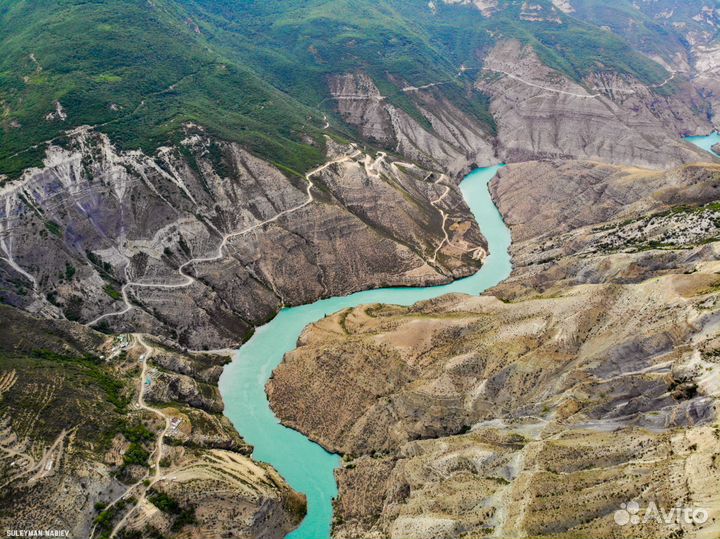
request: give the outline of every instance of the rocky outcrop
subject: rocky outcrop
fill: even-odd
[[[556,8],[554,4],[550,5],[525,0],[520,6],[519,19],[525,21],[536,23],[548,23],[558,25],[562,24],[562,19],[560,16],[560,10]]]
[[[718,264],[720,220],[717,165],[696,165],[665,172],[591,163],[547,162],[510,165],[492,185],[493,194],[515,237],[513,276],[484,297],[449,296],[410,307],[366,306],[338,313],[309,326],[267,385],[271,405],[282,421],[345,457],[337,476],[340,492],[335,508],[334,538],[504,536],[665,537],[672,533],[702,538],[716,533],[720,504],[711,485],[720,479],[713,463],[717,452],[716,416],[720,370]],[[616,525],[615,512],[634,499],[644,508],[652,501],[664,509],[679,505],[708,510],[709,519],[698,522],[673,521],[670,525],[651,520],[629,528]]]
[[[332,97],[343,120],[358,129],[361,135],[369,141],[392,150],[425,167],[440,170],[455,178],[476,165],[489,165],[497,163],[491,137],[487,130],[443,95],[441,84],[430,84],[423,87],[415,87],[398,80],[393,81],[396,92],[410,98],[424,121],[424,125],[417,119],[391,102],[393,95],[383,96],[373,80],[362,71],[329,77],[329,86]]]
[[[711,103],[713,115],[713,126],[716,130],[720,129],[720,44],[716,43],[712,43],[706,44],[701,42],[696,44],[692,47],[694,62],[693,68],[695,72],[695,76],[694,83],[703,93],[707,100]]]
[[[513,233],[514,242],[511,248],[514,269],[512,277],[495,289],[496,293],[507,299],[579,284],[609,282],[632,283],[665,273],[692,272],[699,260],[711,259],[718,248],[714,241],[718,233],[717,209],[715,203],[720,197],[720,167],[716,165],[690,165],[664,172],[594,163],[562,162],[511,165],[501,172],[499,178],[491,184],[491,192]]]
[[[706,132],[711,129],[709,121],[692,108],[701,102],[699,97],[683,97],[686,93],[664,95],[631,79],[616,75],[598,74],[589,77],[584,86],[570,80],[567,76],[544,65],[530,47],[523,47],[518,41],[500,41],[486,57],[477,87],[491,98],[490,109],[497,123],[498,155],[506,162],[520,161],[544,157],[555,157],[600,160],[612,163],[659,168],[706,159],[699,150],[677,139],[679,135]]]
[[[674,83],[687,78],[690,85],[696,89],[703,98],[697,111],[703,111],[718,128],[718,109],[720,93],[720,47],[717,42],[718,32],[720,28],[720,12],[713,3],[700,0],[687,1],[677,0],[640,0],[633,2],[633,10],[607,8],[603,2],[574,2],[570,0],[565,3],[573,9],[573,16],[580,18],[591,24],[603,27],[619,35],[635,48],[659,63],[675,74]],[[686,88],[677,88],[682,94],[691,95],[695,92]]]
[[[212,413],[222,413],[224,406],[217,386],[197,382],[194,378],[180,374],[164,372],[158,372],[154,378],[151,388],[146,393],[148,402],[179,402]]]
[[[154,483],[150,499],[160,493],[178,505],[180,515],[190,507],[194,521],[183,527],[180,534],[174,525],[179,515],[169,511],[160,510],[149,502],[128,523],[126,531],[155,529],[169,537],[255,537],[282,538],[301,521],[305,514],[305,498],[290,489],[279,475],[270,467],[229,451],[212,450],[199,453],[189,453],[183,457],[182,465],[170,478]]]
[[[573,13],[575,10],[570,0],[552,0],[553,5],[564,13],[569,14]]]
[[[547,161],[515,164],[500,170],[490,187],[492,195],[513,233],[516,251],[524,250],[523,242],[549,234],[561,235],[571,230],[577,234],[583,227],[624,219],[639,217],[681,204],[700,205],[720,199],[720,164],[688,165],[667,171],[657,171],[592,162],[562,161]]]
[[[87,130],[78,131],[66,148],[51,145],[43,169],[33,169],[0,190],[0,274],[3,301],[49,316],[64,317],[113,331],[142,331],[171,338],[190,348],[230,346],[241,342],[253,327],[266,321],[284,304],[290,305],[378,286],[439,284],[476,271],[481,262],[456,245],[483,246],[483,240],[456,185],[443,175],[411,164],[395,163],[387,154],[370,155],[327,141],[328,163],[302,177],[283,172],[237,146],[213,139],[196,127],[188,127],[187,137],[178,147],[162,148],[152,157],[139,152],[119,152],[106,137]]]
[[[453,4],[466,5],[472,5],[482,12],[484,16],[488,17],[492,15],[496,10],[498,6],[498,0],[443,0],[444,4],[455,5]]]

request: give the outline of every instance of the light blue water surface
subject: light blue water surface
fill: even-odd
[[[720,155],[712,151],[711,148],[714,144],[720,143],[720,133],[715,132],[711,134],[706,136],[697,136],[685,137],[685,140],[692,143],[710,153],[720,158]]]
[[[254,446],[253,458],[272,465],[295,490],[308,496],[308,512],[300,527],[288,536],[289,539],[326,539],[330,537],[332,514],[332,500],[338,493],[333,471],[341,464],[339,456],[331,454],[298,432],[281,425],[270,409],[265,392],[265,385],[274,369],[280,364],[285,353],[295,348],[298,337],[305,326],[335,312],[363,304],[380,303],[408,305],[449,293],[479,294],[508,277],[512,269],[508,252],[511,236],[491,198],[487,185],[501,166],[494,166],[473,171],[461,183],[461,190],[488,243],[489,255],[481,269],[474,275],[443,286],[419,288],[387,288],[359,292],[348,296],[328,298],[311,304],[284,309],[269,323],[257,329],[253,337],[241,347],[232,363],[225,367],[219,385],[225,404],[225,413],[245,440]]]

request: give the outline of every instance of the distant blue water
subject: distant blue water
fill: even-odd
[[[492,200],[487,185],[501,166],[473,170],[461,183],[461,190],[488,243],[489,255],[481,269],[474,275],[443,286],[419,288],[390,288],[364,291],[347,296],[324,299],[311,304],[283,309],[272,321],[258,329],[252,338],[240,348],[233,362],[225,367],[219,385],[225,404],[225,413],[245,440],[254,446],[253,458],[272,465],[295,490],[306,495],[308,500],[308,514],[299,528],[289,535],[288,539],[326,539],[330,538],[332,515],[332,500],[338,493],[333,471],[340,465],[340,458],[328,452],[299,433],[281,425],[270,409],[264,388],[272,372],[281,362],[285,353],[295,348],[298,337],[305,326],[335,312],[363,304],[380,303],[408,305],[449,293],[479,294],[508,277],[512,269],[508,250],[511,240],[510,234]]]
[[[685,140],[694,144],[704,150],[716,156],[716,157],[720,157],[720,155],[712,151],[711,148],[714,144],[720,143],[720,133],[716,132],[706,136],[697,136],[685,137]]]

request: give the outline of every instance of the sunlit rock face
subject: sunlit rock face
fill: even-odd
[[[649,88],[630,78],[598,73],[592,76],[582,85],[541,63],[534,51],[516,41],[506,41],[498,44],[486,57],[482,74],[477,83],[478,88],[492,98],[490,107],[498,126],[498,153],[507,161],[531,160],[534,156],[593,159],[614,163],[662,168],[685,162],[701,161],[706,158],[697,148],[678,140],[678,134],[701,133],[711,129],[710,121],[697,115],[690,104],[677,97],[660,98]]]

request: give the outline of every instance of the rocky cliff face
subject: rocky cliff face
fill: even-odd
[[[711,119],[717,129],[720,88],[718,82],[718,69],[720,65],[720,49],[717,40],[720,23],[720,10],[715,2],[699,0],[637,0],[624,6],[619,1],[617,6],[594,0],[564,0],[567,12],[592,24],[608,28],[625,39],[636,48],[674,73],[676,80],[689,76],[689,81],[702,95],[711,108]]]
[[[474,6],[483,13],[486,17],[490,16],[494,13],[498,6],[498,0],[443,0],[444,4],[454,5],[452,4],[466,5],[470,5]]]
[[[692,84],[697,88],[710,105],[712,110],[712,119],[715,130],[720,128],[720,74],[720,45],[717,40],[720,29],[720,10],[715,2],[682,2],[675,0],[662,0],[658,2],[646,0],[637,3],[638,7],[660,24],[671,27],[674,31],[682,35],[685,47],[685,59],[674,66],[677,71],[692,73]]]
[[[716,130],[720,129],[720,92],[720,49],[720,45],[716,42],[712,42],[708,44],[696,44],[693,48],[695,61],[693,66],[696,73],[695,83],[712,106],[713,112],[713,125]]]
[[[532,164],[518,164],[501,173],[501,179],[490,186],[493,195],[513,231],[514,243],[511,249],[514,271],[510,279],[494,291],[507,299],[571,285],[608,282],[635,283],[653,276],[681,272],[692,272],[697,261],[715,256],[718,225],[716,202],[720,196],[720,167],[716,165],[689,165],[670,171],[656,172],[630,167],[622,167],[593,163],[563,162],[547,162]]]
[[[345,122],[357,128],[362,136],[372,142],[391,149],[411,160],[429,168],[442,170],[454,177],[468,171],[472,166],[497,164],[491,136],[478,122],[460,110],[443,95],[441,84],[433,83],[420,88],[395,80],[397,93],[410,97],[425,121],[425,126],[389,101],[392,96],[382,95],[372,79],[363,72],[334,76],[329,79],[330,92],[340,115]]]
[[[191,348],[230,346],[242,341],[252,328],[268,319],[284,304],[296,304],[376,286],[438,284],[476,270],[481,262],[473,256],[484,243],[456,185],[443,174],[396,161],[384,154],[370,155],[328,140],[328,162],[303,178],[287,174],[234,145],[210,138],[200,128],[189,127],[186,139],[176,148],[161,148],[154,157],[137,152],[118,152],[107,138],[87,130],[79,131],[66,147],[51,146],[43,168],[28,170],[20,180],[5,184],[0,191],[0,279],[4,301],[47,316],[64,317],[113,331],[139,330],[170,337]]]
[[[663,173],[587,162],[512,164],[493,185],[493,193],[517,240],[513,249],[514,271],[510,279],[484,297],[451,296],[409,307],[367,306],[335,314],[305,329],[297,350],[288,354],[267,387],[273,408],[283,421],[346,457],[338,476],[340,494],[336,504],[335,537],[428,537],[548,535],[555,537],[666,537],[676,534],[705,538],[717,533],[719,505],[712,485],[718,481],[717,444],[718,357],[720,216],[717,206],[719,167],[697,165]],[[678,505],[707,509],[710,518],[702,523],[645,523],[628,528],[615,525],[614,512],[634,499],[668,508]]]
[[[505,161],[519,161],[541,157],[558,157],[600,160],[613,163],[641,166],[662,167],[707,159],[699,150],[677,140],[680,134],[705,133],[713,129],[706,117],[696,111],[703,106],[701,97],[686,83],[683,91],[668,97],[629,78],[605,74],[594,74],[581,86],[561,73],[542,64],[532,49],[511,40],[499,42],[486,57],[477,87],[492,98],[490,109],[497,123],[498,155]]]

